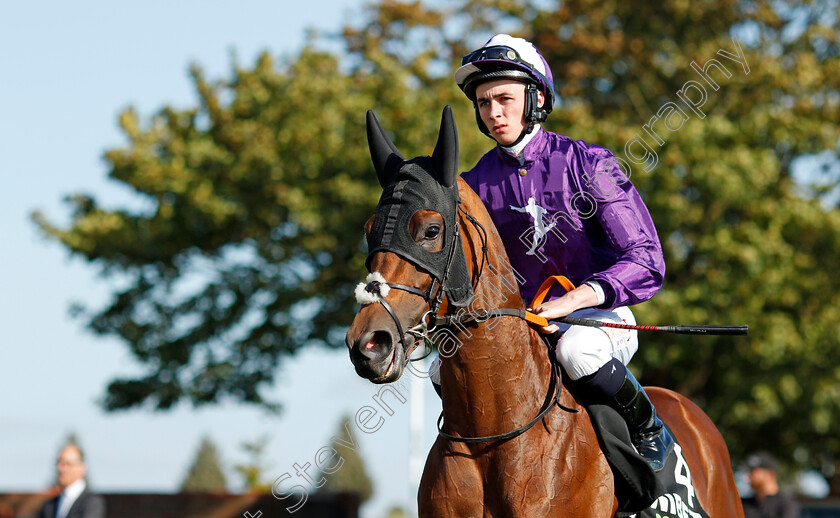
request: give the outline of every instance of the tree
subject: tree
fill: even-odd
[[[404,509],[398,506],[393,506],[395,507],[390,508],[384,518],[410,518],[411,514],[407,513]]]
[[[319,481],[326,478],[325,484],[321,487],[319,491],[338,492],[353,492],[358,494],[360,503],[366,502],[373,494],[374,489],[372,481],[367,472],[363,459],[356,450],[349,448],[344,444],[340,444],[336,441],[335,437],[345,437],[346,431],[353,425],[350,417],[346,416],[342,418],[338,428],[338,432],[330,443],[330,447],[337,451],[340,458],[335,464],[329,467],[329,473],[319,471],[314,480]]]
[[[185,477],[181,485],[181,492],[223,492],[227,490],[227,483],[221,465],[221,461],[216,447],[209,437],[204,437],[201,442],[196,454],[196,456]]]
[[[436,135],[437,112],[452,103],[460,130],[462,168],[470,168],[491,143],[474,128],[474,113],[450,78],[461,55],[485,42],[497,26],[535,41],[551,64],[560,100],[546,127],[616,150],[653,214],[669,265],[664,288],[654,299],[636,308],[637,320],[652,323],[750,323],[749,339],[646,335],[634,363],[644,382],[673,388],[695,399],[720,426],[736,459],[756,448],[771,449],[785,459],[802,458],[809,464],[833,463],[840,439],[828,429],[840,406],[840,370],[824,365],[840,351],[840,289],[837,143],[840,136],[840,34],[832,26],[838,15],[834,2],[742,1],[659,3],[575,0],[549,5],[540,0],[459,0],[439,9],[416,1],[379,0],[366,8],[364,22],[341,33],[342,59],[311,44],[279,65],[264,54],[250,70],[235,64],[232,77],[210,83],[196,66],[192,71],[200,103],[192,110],[163,109],[146,124],[130,109],[120,117],[130,144],[107,153],[111,177],[130,186],[153,203],[149,213],[105,209],[88,195],[72,197],[74,222],[64,230],[35,215],[41,229],[79,255],[130,281],[103,310],[87,316],[92,331],[121,337],[147,369],[145,376],[111,382],[104,404],[111,411],[149,403],[163,410],[184,399],[200,406],[226,397],[270,406],[259,390],[271,382],[280,360],[315,342],[340,347],[342,328],[353,317],[352,287],[363,274],[364,249],[359,228],[372,210],[378,194],[363,136],[363,111],[371,107],[396,130],[394,141],[406,155],[424,154]],[[801,168],[819,158],[823,165]]]
[[[750,339],[647,335],[633,365],[641,369],[644,382],[676,389],[697,401],[721,428],[736,460],[756,448],[770,449],[789,461],[797,454],[816,467],[833,462],[839,439],[829,432],[830,417],[840,408],[840,371],[819,366],[840,351],[837,288],[840,235],[838,140],[840,133],[840,68],[836,6],[830,2],[769,2],[665,3],[575,0],[549,6],[535,1],[471,0],[454,7],[475,38],[454,41],[433,30],[429,41],[447,41],[454,59],[487,40],[495,27],[517,27],[512,31],[537,43],[551,65],[561,102],[546,124],[547,128],[611,148],[631,167],[626,171],[647,201],[664,247],[668,269],[664,291],[648,303],[635,308],[638,321],[654,323],[732,322],[752,325]],[[394,12],[406,13],[413,4],[383,2],[375,22],[352,34],[370,48],[401,49],[417,39]],[[686,119],[675,132],[656,125],[656,138],[644,129],[669,101],[676,102],[689,79],[703,87],[707,97],[698,114],[683,102]],[[637,134],[659,161],[633,159],[626,150]],[[796,159],[819,156],[823,167],[797,175]],[[718,89],[697,73],[713,58],[725,64],[726,73],[712,67],[707,73]],[[739,48],[745,58],[743,66],[718,51],[736,56]],[[468,147],[463,160],[472,165],[476,158]],[[638,141],[629,148],[638,157],[643,147]]]
[[[840,218],[836,199],[824,195],[837,186],[837,171],[811,171],[804,177],[796,177],[795,159],[823,152],[837,160],[840,74],[837,33],[828,27],[837,7],[823,2],[676,4],[567,2],[556,12],[537,12],[526,23],[525,35],[538,40],[562,72],[559,84],[564,107],[551,124],[619,151],[638,133],[659,156],[659,165],[648,174],[644,164],[633,164],[632,179],[647,201],[664,246],[668,271],[664,291],[637,311],[637,319],[648,322],[719,322],[750,323],[751,339],[645,336],[638,362],[645,382],[671,387],[694,398],[716,420],[737,459],[755,448],[769,449],[790,460],[798,448],[813,462],[840,445],[829,431],[830,415],[836,415],[840,401],[836,388],[840,372],[819,366],[838,352],[837,288]],[[708,95],[702,118],[683,105],[690,118],[677,132],[661,129],[662,145],[642,128],[669,101],[676,101],[687,80],[698,81]],[[716,91],[690,64],[702,68],[712,57],[725,64],[731,77],[714,68],[708,73],[718,86]],[[739,42],[749,71],[718,51],[734,53]]]
[[[128,409],[145,403],[166,410],[184,398],[197,406],[215,402],[224,397],[277,409],[276,402],[266,401],[259,390],[272,381],[281,359],[308,345],[343,346],[343,329],[353,316],[352,288],[362,276],[364,259],[361,227],[379,195],[372,173],[363,129],[365,109],[374,106],[379,92],[388,91],[389,118],[401,120],[403,137],[416,142],[434,142],[434,121],[416,108],[440,110],[432,98],[419,100],[405,84],[410,76],[393,63],[388,73],[343,73],[335,56],[308,48],[281,70],[266,53],[250,71],[236,65],[232,79],[210,83],[196,66],[191,71],[200,100],[199,107],[181,112],[164,107],[144,129],[134,110],[123,111],[119,121],[131,144],[126,148],[107,151],[111,179],[127,184],[154,204],[152,211],[105,210],[89,195],[73,195],[73,223],[69,229],[57,228],[36,212],[35,218],[42,230],[88,260],[102,266],[103,273],[126,280],[127,288],[116,290],[109,305],[99,312],[84,314],[93,333],[119,336],[148,372],[137,377],[111,381],[102,405],[109,410]],[[405,152],[419,152],[415,145],[405,145]]]
[[[236,465],[235,468],[243,478],[244,489],[253,492],[266,493],[271,492],[272,483],[269,481],[264,481],[264,474],[267,467],[264,463],[265,450],[270,440],[269,435],[264,435],[254,440],[243,442],[241,446],[248,457],[248,462],[243,464]]]

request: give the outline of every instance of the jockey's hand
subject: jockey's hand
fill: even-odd
[[[575,311],[582,308],[591,307],[598,303],[597,295],[592,287],[588,284],[584,284],[560,297],[551,301],[543,303],[530,310],[536,315],[541,316],[547,320],[551,320],[566,316]],[[549,326],[541,327],[540,332],[550,334],[558,330],[558,326],[554,324],[550,324]]]

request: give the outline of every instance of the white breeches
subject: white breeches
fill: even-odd
[[[570,326],[566,324],[557,324],[561,331],[565,330],[556,347],[556,355],[559,362],[573,380],[592,374],[614,357],[626,365],[638,349],[638,331],[601,327]],[[619,307],[611,311],[587,308],[573,312],[569,316],[622,324],[635,324],[635,319],[629,307]]]

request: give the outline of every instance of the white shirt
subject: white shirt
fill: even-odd
[[[512,146],[501,146],[504,151],[513,156],[516,157],[520,164],[524,164],[524,156],[522,152],[526,146],[539,131],[541,126],[539,124],[535,124],[534,129],[530,133],[526,134],[520,142]]]
[[[59,497],[57,504],[56,518],[66,518],[70,509],[83,491],[85,490],[86,486],[84,479],[80,479],[66,487],[62,492]]]
[[[605,293],[603,287],[596,281],[592,280],[585,283],[592,287],[595,292],[597,297],[597,301],[596,306],[602,305],[605,301]]]

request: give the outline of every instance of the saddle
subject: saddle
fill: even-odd
[[[670,516],[685,516],[695,518],[709,518],[696,500],[689,470],[682,456],[678,442],[667,458],[665,466],[659,472],[655,472],[648,463],[634,448],[626,422],[617,411],[607,405],[590,404],[585,406],[597,436],[600,447],[613,473],[615,493],[619,506],[616,518],[662,518]],[[540,287],[530,307],[535,307],[542,303],[552,285],[559,282],[568,292],[575,287],[565,276],[553,276],[546,280]],[[559,331],[545,337],[550,350],[554,350],[563,333]],[[569,378],[560,365],[563,379]],[[550,353],[551,361],[557,363],[555,355]]]
[[[615,495],[619,504],[615,518],[668,518],[673,517],[710,518],[696,499],[689,468],[682,455],[681,447],[675,437],[675,446],[667,458],[665,465],[659,472],[655,472],[648,463],[634,448],[626,422],[614,409],[606,405],[592,404],[585,406],[600,446],[613,474]],[[555,341],[560,338],[558,334],[549,337]],[[563,378],[568,379],[564,371]]]
[[[607,405],[591,404],[585,406],[595,431],[600,446],[613,474],[616,497],[619,503],[619,512],[624,513],[615,516],[628,516],[647,508],[660,496],[665,493],[665,487],[647,461],[633,448],[629,430],[623,418],[613,409]],[[549,347],[553,351],[562,333],[556,332],[546,337]],[[562,379],[569,379],[561,365]],[[557,363],[555,356],[550,354],[553,362]]]
[[[659,472],[654,472],[644,459],[632,447],[626,425],[614,409],[600,405],[590,405],[587,409],[596,431],[601,447],[614,475],[615,492],[620,506],[614,518],[710,518],[696,497],[689,468],[682,455],[681,446],[676,442],[663,467]]]

